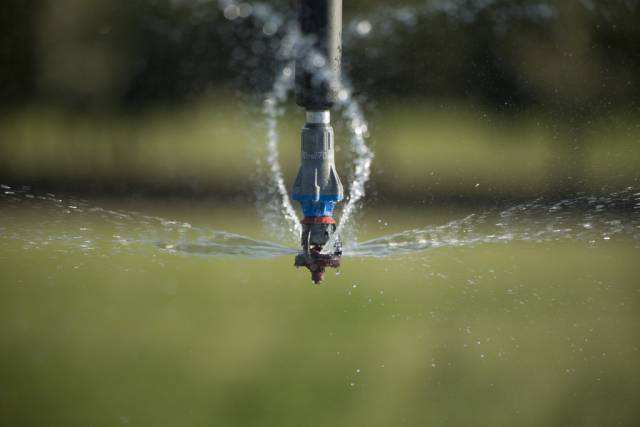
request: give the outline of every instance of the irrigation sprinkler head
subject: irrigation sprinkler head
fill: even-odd
[[[333,247],[331,253],[323,253],[323,249],[328,242],[332,240],[333,235],[336,231],[336,224],[332,217],[305,217],[302,222],[303,230],[301,238],[302,252],[296,256],[294,265],[297,267],[306,267],[311,273],[312,280],[316,285],[323,281],[325,268],[339,268],[342,253],[340,240],[337,235],[333,239]]]
[[[302,252],[296,258],[294,265],[307,267],[312,272],[312,279],[316,284],[322,281],[324,272],[326,267],[339,267],[341,250],[338,242],[328,255],[324,249],[329,241],[339,242],[336,235],[332,240],[337,228],[333,215],[335,205],[343,199],[344,195],[343,187],[336,170],[334,159],[334,134],[330,122],[330,113],[327,111],[307,112],[307,121],[302,130],[301,141],[301,163],[298,174],[293,186],[292,199],[300,202],[304,216],[301,237]]]
[[[341,249],[338,236],[334,236],[337,227],[333,217],[334,206],[344,198],[344,190],[337,172],[334,157],[334,132],[332,127],[330,110],[336,100],[336,94],[329,80],[317,78],[325,73],[337,79],[340,73],[342,12],[342,0],[298,0],[298,21],[302,35],[313,41],[309,51],[296,60],[296,95],[297,103],[306,110],[306,121],[301,133],[301,158],[300,167],[292,189],[292,199],[300,203],[304,216],[301,236],[302,252],[296,256],[294,266],[309,268],[314,283],[321,283],[326,267],[336,268],[340,265]],[[322,56],[323,70],[307,66],[308,56],[312,51]],[[325,246],[330,242],[334,242],[330,252]]]

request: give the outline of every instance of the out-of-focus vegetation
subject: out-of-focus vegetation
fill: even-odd
[[[579,119],[589,112],[636,106],[640,93],[640,61],[634,51],[640,40],[638,25],[640,7],[634,1],[448,0],[408,0],[393,2],[369,1],[345,2],[345,68],[359,91],[378,100],[393,97],[427,99],[454,98],[471,100],[497,110],[516,113],[535,105],[546,106],[563,120]],[[0,73],[6,106],[12,103],[41,102],[81,109],[116,110],[194,99],[210,89],[228,85],[239,75],[246,79],[235,86],[248,93],[268,88],[273,79],[278,33],[269,39],[251,18],[227,20],[214,1],[182,0],[135,0],[121,3],[104,0],[7,0],[2,13],[5,36],[1,39],[3,66]],[[285,0],[267,3],[286,17],[294,13],[294,5]]]
[[[419,426],[636,426],[640,417],[639,269],[637,239],[621,233],[591,242],[573,240],[442,248],[396,259],[345,259],[341,274],[328,274],[326,285],[312,288],[307,272],[294,270],[291,259],[255,260],[170,254],[149,243],[137,243],[135,222],[119,222],[99,209],[75,218],[51,195],[53,211],[4,198],[0,231],[0,426],[35,426]],[[367,115],[376,157],[365,202],[394,199],[358,216],[360,236],[372,237],[460,218],[479,209],[427,202],[454,198],[494,203],[496,198],[532,200],[546,194],[610,191],[637,185],[640,174],[640,3],[636,1],[440,0],[345,0],[344,68]],[[221,203],[217,196],[252,194],[264,143],[264,120],[258,109],[279,65],[273,53],[283,29],[263,28],[250,17],[227,19],[212,0],[4,0],[0,17],[0,184],[34,185],[36,195],[49,189],[127,194],[152,193],[165,197],[115,207],[219,229],[260,237],[267,231],[245,200]],[[279,125],[282,134],[280,156],[288,184],[292,182],[298,160],[302,113],[290,104]],[[349,159],[345,125],[336,120],[338,167],[347,183]],[[263,2],[281,11],[293,10],[291,1]],[[175,194],[199,194],[192,203],[169,198]],[[414,210],[399,201],[427,204]]]
[[[260,148],[265,137],[264,120],[257,114],[248,114],[239,103],[219,101],[232,98],[226,95],[186,108],[150,112],[132,117],[70,114],[48,109],[22,111],[0,120],[0,179],[4,182],[35,183],[43,187],[74,187],[96,191],[144,191],[248,196],[252,194],[255,179],[261,179],[256,173],[257,158],[262,156]],[[371,112],[371,136],[376,154],[371,188],[377,190],[379,196],[406,200],[455,199],[462,201],[497,198],[530,199],[538,195],[558,192],[558,168],[565,178],[577,170],[557,161],[558,147],[552,124],[536,113],[515,121],[495,113],[481,112],[462,105],[439,106],[390,104]],[[568,161],[580,161],[579,189],[595,193],[637,184],[640,161],[640,129],[632,122],[640,117],[604,116],[592,122],[581,143],[583,148]],[[300,116],[293,105],[281,124],[281,158],[287,182],[292,182],[298,167]],[[338,125],[339,168],[348,171],[348,134]]]
[[[468,425],[570,426],[637,425],[640,393],[637,278],[640,273],[635,245],[621,236],[589,248],[583,242],[499,244],[467,248],[447,248],[394,260],[345,260],[341,275],[329,274],[325,284],[313,289],[306,272],[292,269],[292,259],[262,260],[217,259],[174,255],[143,245],[121,247],[118,242],[83,251],[63,240],[32,242],[0,240],[0,424],[19,426],[112,426],[116,425],[167,426],[313,426]],[[136,210],[254,235],[259,229],[251,212],[174,204],[167,208],[131,205]],[[37,231],[48,218],[46,211],[25,210],[2,227]],[[97,236],[106,233],[100,221],[70,221],[42,229],[47,235],[73,236],[74,227],[90,228]],[[422,211],[405,212],[413,221],[435,223],[448,220]],[[379,210],[366,221],[372,235],[381,233],[376,218],[389,218],[387,210]],[[393,212],[390,227],[400,230],[417,223],[399,221]]]
[[[636,184],[638,177],[638,101],[640,97],[640,62],[635,48],[640,44],[640,5],[630,1],[477,1],[410,0],[391,3],[379,1],[345,2],[345,69],[372,120],[372,140],[378,152],[373,185],[390,196],[445,196],[452,193],[473,196],[589,191]],[[235,192],[246,187],[255,164],[239,141],[259,141],[262,134],[250,126],[259,117],[240,114],[260,102],[260,94],[269,89],[278,64],[274,54],[279,33],[271,38],[252,18],[227,20],[215,1],[169,0],[114,2],[103,0],[10,0],[3,5],[0,78],[3,103],[0,124],[1,178],[6,182],[37,182],[44,186],[124,190]],[[294,9],[287,1],[268,3],[285,14]],[[296,149],[282,153],[290,170]],[[282,141],[297,141],[293,127]]]

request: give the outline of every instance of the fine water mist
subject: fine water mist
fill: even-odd
[[[640,63],[632,52],[640,37],[635,25],[640,9],[636,1],[456,0],[344,1],[342,73],[331,67],[298,26],[294,0],[148,0],[129,2],[58,0],[26,7],[18,0],[8,2],[8,36],[1,40],[12,86],[34,94],[7,107],[1,123],[0,214],[0,389],[2,426],[287,426],[311,424],[332,427],[513,425],[527,427],[638,425],[640,393],[640,263],[640,162],[638,112]],[[343,198],[334,211],[339,242],[327,255],[300,236],[313,225],[334,229],[327,217],[303,214],[290,195],[297,161],[316,160],[303,142],[313,139],[324,144],[322,171],[339,172]],[[296,68],[336,96],[331,113],[295,105]],[[333,126],[331,135],[299,141],[302,124]],[[324,267],[332,268],[325,286],[312,286]],[[29,55],[38,73],[25,73]]]
[[[22,230],[3,228],[0,238],[21,240],[37,245],[60,240],[80,250],[90,250],[100,239],[125,246],[136,244],[152,244],[163,250],[187,254],[268,257],[295,253],[301,230],[300,221],[289,195],[288,188],[279,159],[279,120],[294,86],[294,62],[302,63],[319,80],[329,83],[337,95],[337,104],[348,132],[352,163],[348,176],[348,197],[341,208],[336,235],[342,235],[346,256],[375,257],[391,256],[437,248],[517,241],[536,242],[575,239],[590,245],[615,238],[628,237],[638,240],[639,230],[640,195],[631,188],[606,195],[582,195],[558,201],[540,199],[499,211],[484,211],[440,225],[434,225],[359,242],[352,221],[366,193],[366,186],[371,174],[373,153],[367,142],[368,124],[361,106],[356,98],[346,76],[334,76],[324,65],[324,59],[300,33],[294,16],[280,12],[267,3],[218,0],[216,5],[227,20],[237,22],[247,19],[253,20],[260,31],[259,36],[273,39],[275,48],[271,53],[276,65],[271,90],[264,95],[262,106],[265,133],[264,138],[268,179],[261,180],[259,210],[263,222],[273,229],[271,234],[277,236],[280,243],[260,241],[226,231],[212,230],[134,212],[119,212],[103,209],[83,201],[58,199],[54,194],[40,195],[26,190],[3,186],[1,198],[4,206],[0,214],[6,218],[18,208],[45,209],[52,214],[50,221],[59,222],[70,218],[102,221],[114,226],[114,234],[100,238],[87,229],[80,228],[69,235],[53,235],[46,231],[49,223],[42,223],[39,229]],[[411,28],[422,18],[441,15],[452,21],[464,24],[472,22],[489,9],[496,25],[504,25],[519,18],[541,23],[555,18],[555,9],[547,2],[507,7],[494,1],[478,1],[436,1],[409,7],[383,7],[359,15],[345,25],[344,42],[346,46],[376,35],[385,37],[395,33],[398,26]],[[330,241],[325,247],[333,247]]]
[[[105,209],[85,201],[72,198],[59,198],[52,194],[36,194],[27,189],[18,189],[3,185],[0,195],[0,223],[13,225],[0,227],[0,241],[21,241],[25,249],[45,247],[53,244],[60,245],[70,251],[90,252],[100,248],[115,251],[137,250],[147,251],[151,248],[177,254],[222,257],[269,258],[295,254],[298,249],[290,242],[274,242],[258,240],[231,232],[193,225],[183,221],[166,219],[138,212]],[[529,203],[519,204],[505,210],[483,211],[440,225],[433,225],[392,234],[361,242],[347,241],[344,248],[344,257],[398,257],[407,254],[441,249],[516,242],[545,243],[567,240],[582,242],[585,246],[595,246],[622,239],[633,241],[636,247],[640,247],[640,193],[631,188],[604,196],[581,195],[573,198],[554,201],[540,199]],[[47,219],[23,228],[15,227],[16,220],[24,215],[25,211],[32,211]],[[99,232],[90,227],[100,225]]]
[[[460,247],[494,243],[507,243],[517,241],[539,243],[568,240],[580,241],[586,245],[593,246],[605,243],[613,239],[634,239],[636,247],[640,247],[640,193],[629,189],[605,196],[579,196],[554,202],[542,199],[527,203],[517,205],[502,211],[488,211],[470,215],[443,225],[415,229],[380,237],[350,246],[347,251],[350,255],[379,257],[399,255],[445,247]]]

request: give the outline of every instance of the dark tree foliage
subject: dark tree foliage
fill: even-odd
[[[3,109],[15,104],[20,104],[25,102],[34,95],[36,80],[36,52],[35,41],[37,16],[34,12],[40,5],[39,0],[4,0],[0,14],[0,72],[0,97],[3,101]]]
[[[399,2],[367,1],[345,2],[345,67],[357,91],[376,98],[463,99],[505,112],[518,112],[533,107],[575,115],[579,112],[638,106],[640,78],[640,7],[637,2],[598,0],[585,1],[497,0],[492,2],[467,0],[410,0]],[[136,110],[192,100],[208,92],[231,87],[248,93],[263,92],[270,87],[277,64],[274,53],[279,38],[267,36],[252,18],[229,20],[217,9],[216,2],[161,0],[130,0],[122,3],[105,0],[5,0],[0,18],[1,93],[5,106],[43,101],[81,109]],[[360,37],[351,30],[359,20],[371,24],[370,34]],[[281,11],[292,10],[291,0],[269,3]],[[535,17],[539,10],[553,10],[552,16]]]

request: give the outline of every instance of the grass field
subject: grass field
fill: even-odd
[[[323,286],[311,286],[307,273],[293,269],[291,259],[251,260],[179,256],[141,245],[120,251],[115,243],[84,251],[59,241],[44,245],[7,239],[7,230],[40,230],[44,235],[71,232],[80,225],[105,234],[99,219],[42,226],[49,215],[25,210],[0,227],[0,425],[13,426],[358,426],[493,425],[516,426],[636,426],[640,420],[640,287],[637,243],[618,238],[590,248],[579,242],[503,244],[441,249],[392,260],[346,259],[340,275],[329,274]],[[252,209],[145,205],[138,210],[251,235],[261,234]],[[377,211],[364,218],[368,235],[450,219],[451,213],[407,212],[404,219],[388,211]],[[391,221],[384,231],[377,221],[380,216]]]
[[[510,117],[498,116],[471,106],[458,105],[392,105],[381,106],[366,114],[370,121],[370,141],[376,153],[372,175],[373,186],[387,197],[401,196],[405,199],[464,196],[475,198],[491,198],[497,195],[528,199],[562,187],[564,177],[558,171],[578,174],[572,179],[580,181],[577,190],[600,193],[603,188],[616,189],[637,183],[640,163],[640,130],[636,125],[639,119],[632,114],[602,117],[585,125],[581,140],[569,143],[550,121],[533,113]],[[165,189],[178,187],[185,191],[223,192],[234,194],[252,187],[250,183],[256,176],[256,162],[265,143],[264,116],[247,112],[247,105],[226,95],[179,109],[153,112],[129,117],[82,115],[51,109],[28,109],[0,118],[0,178],[14,183],[45,182],[97,183],[98,188],[117,188],[124,186]],[[290,106],[280,123],[281,139],[280,156],[288,183],[294,180],[299,158],[299,131],[304,117],[298,108]],[[336,115],[338,168],[345,177],[348,169],[348,135],[340,118]]]

